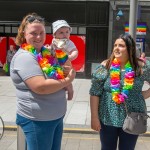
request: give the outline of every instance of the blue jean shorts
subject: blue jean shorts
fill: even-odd
[[[65,117],[62,117],[56,120],[48,121],[34,121],[30,119],[23,117],[18,114],[17,113],[16,124],[19,125],[21,127],[25,135],[27,145],[27,149],[30,150],[60,150],[61,148],[61,144],[63,129],[63,118]]]

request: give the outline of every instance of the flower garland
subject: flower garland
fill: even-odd
[[[112,62],[110,69],[110,79],[111,85],[112,99],[118,104],[122,103],[124,102],[127,97],[128,99],[129,89],[130,91],[133,87],[135,73],[134,72],[129,61],[126,63],[125,67],[125,71],[124,84],[121,92],[120,89],[120,81],[121,83],[120,78],[120,61],[115,58]]]
[[[68,56],[64,51],[60,50],[55,50],[55,54],[57,58],[59,64],[62,65],[67,61],[68,57]]]
[[[56,57],[52,56],[50,52],[47,48],[43,47],[41,49],[41,53],[37,53],[36,49],[31,45],[26,43],[25,43],[21,45],[21,48],[28,51],[32,53],[36,56],[38,62],[43,72],[49,77],[53,79],[61,79],[65,78],[63,71],[63,68],[60,66],[62,65],[67,61],[68,57],[68,56],[64,51],[63,53],[63,50],[61,54],[59,54],[59,59],[57,62],[57,58],[58,55],[56,55]],[[60,62],[62,63],[59,63]]]

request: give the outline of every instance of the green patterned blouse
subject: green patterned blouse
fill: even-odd
[[[104,66],[100,64],[100,65],[92,75],[92,84],[90,90],[90,95],[94,96],[98,96],[100,98],[99,105],[99,117],[102,122],[106,125],[108,125],[118,127],[122,127],[123,125],[124,120],[126,116],[125,104],[116,104],[112,99],[110,84],[110,75],[109,73]],[[134,81],[134,85],[132,89],[129,92],[128,98],[125,101],[127,106],[128,112],[143,112],[146,110],[146,106],[145,101],[142,95],[142,88],[145,80],[146,81],[150,83],[150,61],[147,60],[145,65],[143,67],[143,73],[141,76],[135,77]],[[123,83],[125,71],[121,71],[121,88],[123,85]]]

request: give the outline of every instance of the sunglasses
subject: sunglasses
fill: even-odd
[[[37,21],[38,22],[45,22],[44,18],[37,16],[28,16],[26,20],[30,23]]]

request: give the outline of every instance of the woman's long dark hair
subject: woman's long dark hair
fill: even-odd
[[[131,36],[132,35],[127,34],[123,34],[121,35],[116,39],[121,39],[125,42],[127,49],[127,50],[129,57],[129,62],[130,62],[132,67],[136,74],[136,76],[140,75],[141,73],[141,68],[138,63],[139,60],[141,60],[137,58],[136,53],[136,46],[135,42]],[[109,71],[112,62],[114,58],[115,58],[114,53],[112,53],[106,64],[106,67]]]

